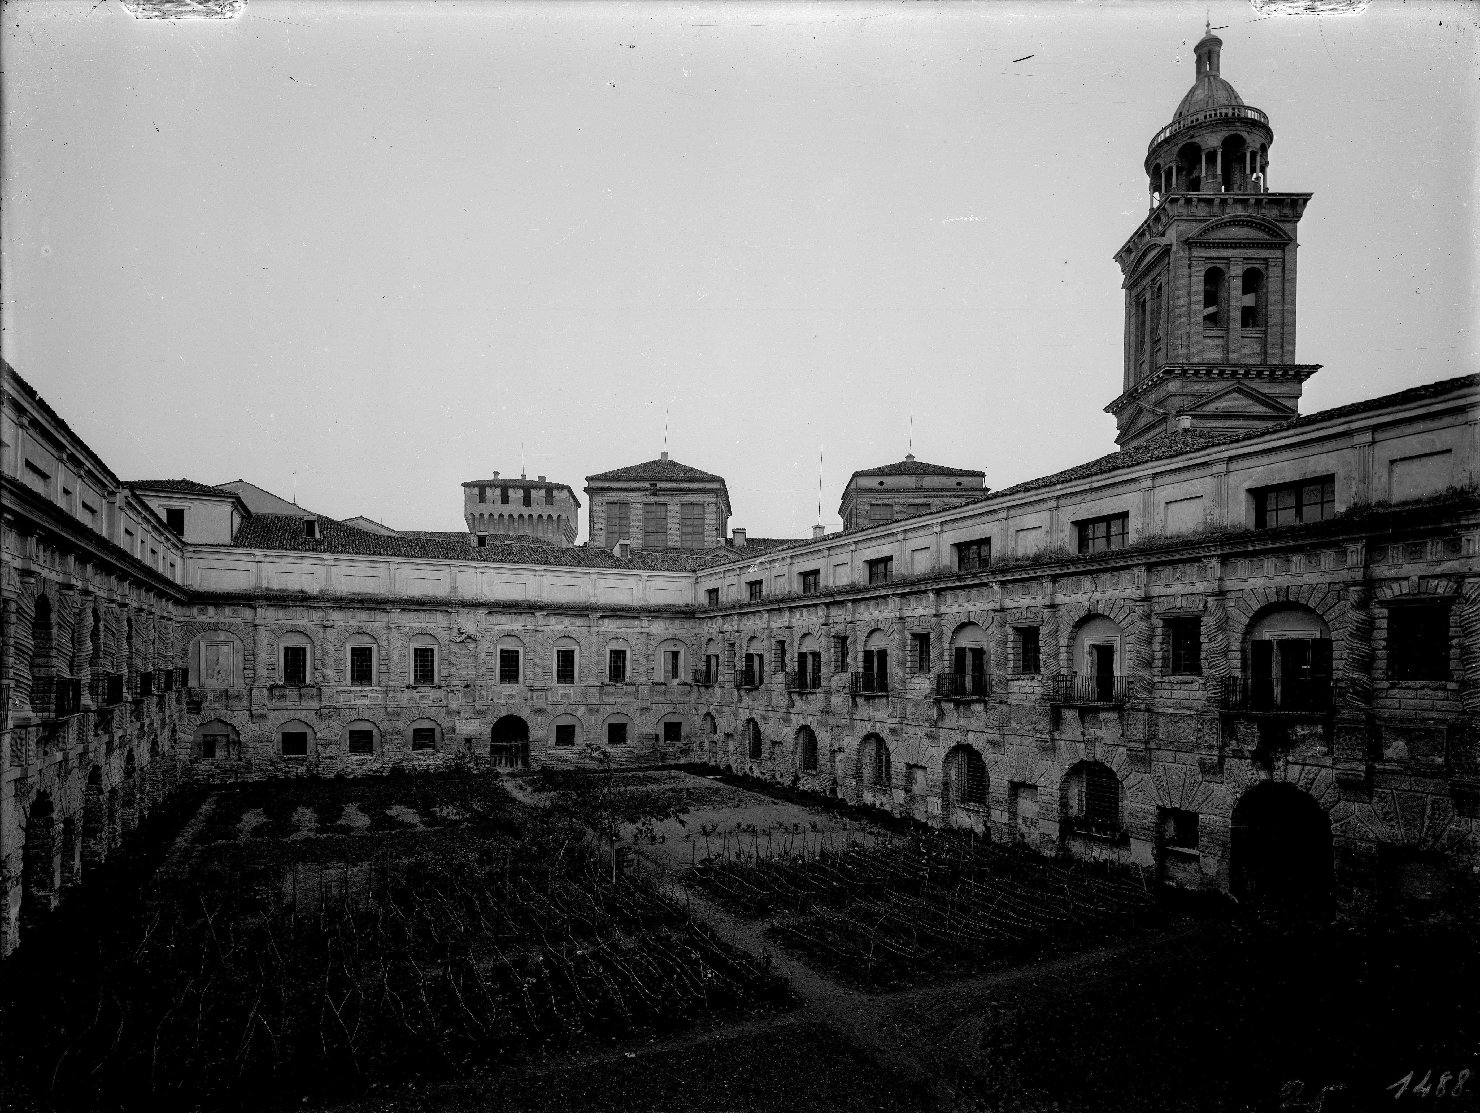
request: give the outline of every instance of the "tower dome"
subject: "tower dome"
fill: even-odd
[[[1268,191],[1268,151],[1274,137],[1265,113],[1246,104],[1220,71],[1222,41],[1209,29],[1195,47],[1195,81],[1178,105],[1171,122],[1159,130],[1150,143],[1145,163],[1152,208],[1173,193],[1262,193]]]
[[[1219,72],[1222,41],[1209,30],[1194,48],[1196,63],[1196,80],[1179,104],[1174,116],[1174,121],[1210,109],[1226,106],[1242,106],[1244,102],[1231,84],[1221,77]]]

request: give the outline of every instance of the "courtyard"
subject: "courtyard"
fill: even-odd
[[[1398,948],[1381,934],[1264,919],[1153,886],[1131,871],[1040,856],[730,776],[687,769],[503,775],[472,768],[442,774],[265,782],[200,793],[144,826],[95,886],[81,890],[53,916],[53,928],[6,962],[3,1018],[7,1109],[331,1109],[1339,1109],[1421,1099],[1443,1087],[1448,1108],[1473,1104],[1475,959],[1442,937]]]

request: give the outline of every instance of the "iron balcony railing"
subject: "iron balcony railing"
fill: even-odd
[[[1051,679],[1047,691],[1048,699],[1053,703],[1080,705],[1117,705],[1125,703],[1129,699],[1130,689],[1129,678],[1119,675],[1069,673],[1059,674]]]
[[[1315,676],[1295,678],[1254,677],[1223,677],[1219,704],[1224,710],[1263,713],[1320,714],[1330,712],[1334,705],[1332,684],[1329,677]]]
[[[889,691],[888,673],[855,672],[850,675],[850,689],[853,694],[883,694]]]
[[[735,685],[737,689],[758,689],[760,685],[756,672],[752,669],[741,669],[735,671]]]
[[[125,698],[125,676],[121,674],[95,675],[92,679],[94,705],[101,707],[110,707],[123,703]]]
[[[1269,126],[1267,114],[1256,108],[1240,105],[1230,105],[1209,109],[1180,118],[1165,126],[1157,132],[1148,146],[1148,150],[1153,149],[1174,134],[1202,123],[1222,119],[1242,119]]]
[[[990,675],[982,673],[948,673],[935,676],[935,687],[936,697],[942,699],[978,699],[987,698],[991,693],[992,688]]]
[[[692,669],[692,684],[699,686],[712,686],[716,681],[716,677],[706,669]]]
[[[159,689],[162,692],[168,692],[174,690],[177,672],[177,669],[164,669],[158,671]]]
[[[1085,816],[1066,816],[1061,821],[1061,828],[1067,833],[1079,834],[1114,841],[1120,841],[1126,837],[1126,831],[1122,824],[1117,821]]]
[[[821,689],[821,672],[801,670],[793,670],[785,673],[785,686],[788,691],[806,691]]]
[[[82,684],[80,679],[61,677],[39,677],[33,679],[31,703],[33,710],[59,718],[74,714],[81,710]]]

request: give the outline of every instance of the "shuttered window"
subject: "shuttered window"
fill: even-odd
[[[630,504],[623,502],[608,502],[606,506],[606,544],[609,549],[614,546],[621,540],[630,538]]]
[[[666,503],[644,503],[643,508],[643,531],[642,546],[647,549],[659,549],[668,547],[668,507]]]
[[[706,546],[704,505],[700,503],[682,503],[681,508],[681,547],[698,549]]]

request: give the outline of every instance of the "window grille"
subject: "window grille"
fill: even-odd
[[[1168,671],[1173,675],[1201,675],[1201,638],[1200,634],[1201,620],[1195,617],[1169,618],[1164,626],[1168,643]]]
[[[436,729],[432,727],[417,727],[412,729],[412,750],[426,750],[435,749],[436,743]]]
[[[1013,641],[1014,651],[1013,672],[1020,674],[1037,674],[1041,671],[1040,648],[1040,627],[1030,627],[1015,627]]]
[[[372,754],[374,750],[374,732],[370,730],[358,729],[352,729],[347,732],[348,736],[348,752],[352,754]]]
[[[608,678],[610,683],[619,684],[626,682],[627,668],[627,655],[625,650],[612,648],[609,652],[609,661]]]
[[[499,649],[499,684],[519,684],[521,679],[521,652],[517,649]]]
[[[283,648],[283,684],[293,686],[301,686],[306,684],[308,651],[306,646],[291,645]]]
[[[412,649],[413,657],[413,674],[412,681],[414,685],[432,685],[436,683],[435,655],[435,648],[427,646],[417,646]]]
[[[555,659],[556,663],[556,683],[566,685],[575,684],[576,658],[576,651],[570,648],[556,649]]]
[[[372,646],[351,646],[350,651],[350,685],[355,686],[374,686],[374,651]]]

